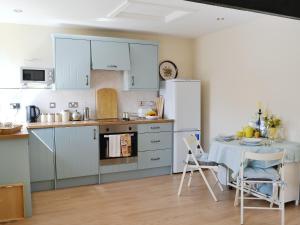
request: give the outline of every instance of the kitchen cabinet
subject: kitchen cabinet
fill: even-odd
[[[154,123],[152,124],[142,124],[138,125],[138,169],[147,169],[159,167],[171,167],[172,163],[173,136],[173,128],[172,123]]]
[[[158,67],[158,45],[143,44],[139,44],[131,43],[129,45],[130,53],[130,57],[131,67],[129,72],[124,74],[124,90],[158,90],[159,86]]]
[[[129,46],[129,44],[127,43],[119,42],[97,41],[93,41],[92,39],[91,44],[92,65],[92,69],[113,70],[123,70],[125,71],[130,70]]]
[[[95,175],[98,175],[99,171],[99,147],[98,126],[87,126],[85,127],[77,127],[55,128],[56,159],[56,163],[57,179],[62,179],[80,177]]]
[[[172,156],[171,150],[169,149],[167,150],[161,150],[151,151],[139,152],[138,159],[138,168],[141,169],[145,169],[158,167],[171,166]]]
[[[30,172],[30,179],[31,183],[35,182],[55,180],[54,155],[55,150],[54,145],[54,128],[48,128],[46,129],[34,129],[30,130],[29,143],[29,150]]]
[[[62,38],[55,38],[55,74],[55,83],[56,89],[83,89],[90,88],[90,72],[91,68],[90,45],[90,40]]]

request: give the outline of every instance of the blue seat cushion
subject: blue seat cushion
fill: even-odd
[[[200,166],[218,166],[218,164],[216,162],[208,161],[208,153],[202,153],[202,154],[195,156],[197,161]],[[196,165],[196,163],[192,160],[191,160],[187,163],[190,165]]]
[[[254,180],[268,180],[275,181],[280,179],[280,175],[276,169],[272,167],[263,169],[265,168],[250,167],[246,167],[244,170],[244,178]]]

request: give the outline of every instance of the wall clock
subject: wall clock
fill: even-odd
[[[178,74],[178,70],[176,65],[171,61],[167,60],[161,62],[159,66],[159,73],[163,80],[175,79],[176,78]]]

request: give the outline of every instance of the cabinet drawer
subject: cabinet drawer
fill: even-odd
[[[138,155],[138,169],[143,169],[159,167],[169,166],[171,165],[172,153],[170,149],[166,150],[161,150],[151,151],[139,152]]]
[[[172,147],[172,132],[163,132],[159,133],[147,133],[139,134],[138,137],[138,151],[156,150],[163,149],[171,149]]]
[[[172,123],[154,123],[152,124],[142,124],[138,125],[138,131],[139,133],[158,132],[171,132],[173,128]]]

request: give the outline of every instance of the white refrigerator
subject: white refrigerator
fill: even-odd
[[[160,93],[165,99],[165,103],[164,114],[165,118],[170,119],[174,119],[174,130],[173,145],[174,149],[173,156],[173,173],[179,173],[183,171],[184,163],[187,153],[187,149],[183,141],[183,137],[185,137],[191,134],[196,134],[200,139],[201,115],[201,82],[198,80],[180,80],[175,79],[175,80],[162,81],[161,84]]]

